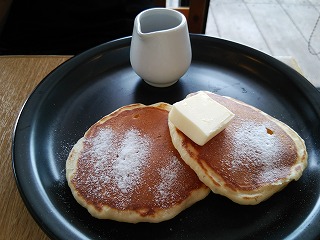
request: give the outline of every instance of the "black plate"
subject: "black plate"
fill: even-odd
[[[306,79],[284,64],[271,57],[253,49],[228,41],[197,35],[191,35],[193,54],[193,60],[189,70],[175,85],[167,88],[157,88],[147,85],[133,72],[129,60],[130,38],[121,39],[101,45],[75,57],[63,64],[44,79],[30,96],[22,110],[16,126],[13,144],[13,163],[17,184],[25,204],[37,222],[50,237],[58,239],[202,239],[278,239],[287,237],[291,239],[314,239],[320,236],[320,94]],[[285,189],[257,206],[242,206],[234,203],[224,197],[212,194],[180,214],[171,220],[157,224],[142,223],[130,224],[106,220],[98,220],[94,218],[74,200],[67,185],[65,175],[65,161],[71,148],[90,126],[103,116],[124,105],[137,102],[151,104],[160,101],[172,103],[182,99],[189,93],[199,90],[207,90],[241,100],[259,108],[289,125],[300,134],[305,141],[309,155],[309,164],[300,180],[289,184]]]

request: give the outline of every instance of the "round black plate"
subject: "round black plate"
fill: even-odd
[[[44,79],[30,96],[22,110],[16,125],[13,143],[13,165],[18,188],[27,207],[37,222],[50,237],[58,239],[236,239],[281,239],[286,237],[294,239],[314,239],[320,237],[320,94],[306,79],[284,64],[271,57],[253,49],[229,41],[191,34],[193,58],[189,71],[174,85],[167,88],[155,88],[144,83],[132,70],[129,60],[130,38],[121,39],[101,45],[75,57],[63,64]],[[98,220],[90,216],[88,212],[77,203],[72,196],[65,179],[65,161],[71,148],[90,126],[105,115],[124,105],[139,102],[145,104],[150,104],[160,101],[171,103],[181,100],[189,93],[200,90],[206,90],[235,98],[257,107],[284,122],[298,132],[305,141],[309,155],[309,164],[300,180],[289,184],[285,189],[257,206],[242,206],[234,203],[222,196],[211,194],[205,199],[197,203],[171,220],[156,224],[143,223],[135,224],[120,223],[108,220]]]

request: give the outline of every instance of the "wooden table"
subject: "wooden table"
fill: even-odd
[[[17,189],[12,169],[11,158],[11,150],[12,134],[15,121],[24,102],[36,86],[45,76],[62,63],[71,57],[69,56],[2,56],[0,59],[0,115],[1,130],[0,128],[0,152],[1,156],[0,167],[1,172],[0,175],[0,211],[2,215],[0,219],[0,239],[17,239],[21,240],[28,239],[49,239],[35,222],[24,205]],[[296,69],[298,66],[292,58],[278,58]]]
[[[17,239],[21,240],[30,239],[49,239],[33,219],[26,208],[19,194],[15,181],[12,169],[11,158],[11,150],[12,134],[15,122],[20,110],[28,96],[40,81],[50,72],[71,57],[65,56],[36,56],[28,57],[11,56],[7,57],[0,57],[0,121],[1,125],[0,132],[0,152],[1,156],[0,161],[0,203],[0,213],[1,211],[0,224],[1,228],[0,233],[0,239]]]

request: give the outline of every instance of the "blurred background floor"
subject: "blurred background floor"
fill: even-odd
[[[222,38],[243,44],[259,50],[273,56],[292,56],[298,63],[304,76],[313,84],[317,87],[320,87],[320,21],[316,27],[320,14],[320,0],[211,0],[209,8],[206,29],[206,35]]]

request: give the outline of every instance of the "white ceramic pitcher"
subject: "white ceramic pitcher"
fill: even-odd
[[[177,11],[165,8],[153,8],[144,11],[137,15],[135,19],[132,39],[130,53],[130,59],[132,67],[134,70],[144,81],[153,86],[160,87],[166,87],[171,85],[178,81],[186,72],[190,65],[192,56],[189,33],[186,19],[183,14]]]

